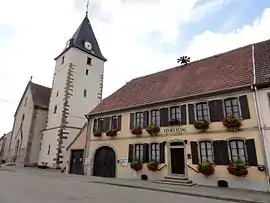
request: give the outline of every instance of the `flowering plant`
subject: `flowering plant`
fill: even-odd
[[[134,135],[141,135],[142,133],[142,128],[141,127],[137,127],[133,129],[132,128],[131,133]]]
[[[223,120],[223,125],[230,131],[238,131],[240,128],[242,124],[240,120],[235,117],[236,116],[230,115],[232,116],[229,116]]]
[[[238,159],[235,161],[230,163],[230,164],[227,169],[230,174],[240,177],[244,177],[248,175],[248,171],[246,166],[242,160]]]
[[[160,127],[153,124],[152,124],[148,126],[146,130],[151,136],[156,136],[160,131]]]
[[[197,168],[199,172],[205,175],[205,176],[209,176],[213,174],[214,174],[215,170],[214,165],[208,161],[207,161],[200,163]]]
[[[181,122],[177,119],[172,119],[174,120],[170,120],[168,124],[171,126],[180,125],[181,125]]]
[[[117,135],[117,131],[118,133],[119,129],[112,129],[108,131],[107,130],[106,135],[109,137],[116,137]]]
[[[147,168],[151,171],[158,171],[159,169],[158,170],[159,163],[160,162],[158,162],[154,160],[147,163]]]
[[[102,132],[100,131],[95,131],[94,134],[95,137],[101,137],[102,136]]]
[[[196,129],[204,131],[208,129],[210,125],[209,121],[205,120],[201,120],[203,121],[196,121],[194,124],[194,126]]]
[[[141,170],[142,170],[143,166],[142,162],[139,160],[133,160],[130,165],[131,168],[137,172]]]

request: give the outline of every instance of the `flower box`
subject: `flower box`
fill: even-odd
[[[230,164],[227,169],[230,174],[240,177],[244,177],[248,175],[248,172],[247,167],[239,158],[237,161],[230,163]]]
[[[205,131],[209,128],[210,124],[210,122],[205,120],[201,120],[203,121],[197,121],[194,123],[194,127],[199,130],[204,131]]]
[[[223,124],[225,128],[226,126],[227,130],[235,132],[233,131],[239,131],[242,124],[241,121],[234,116],[232,115],[233,116],[229,116],[223,120]]]
[[[94,131],[94,136],[97,137],[101,137],[102,136],[102,132],[100,131],[96,131],[95,133]]]
[[[209,176],[214,174],[215,170],[214,165],[211,163],[207,161],[200,163],[197,168],[199,172],[205,175],[205,176]]]
[[[160,127],[153,124],[152,124],[148,126],[146,130],[149,134],[149,135],[153,136],[157,136],[157,135],[160,131]]]
[[[111,137],[116,137],[117,136],[117,132],[120,130],[117,129],[112,129],[106,132],[106,136]]]
[[[135,160],[131,162],[130,167],[137,172],[142,170],[143,166],[142,162],[138,160]]]
[[[159,163],[156,161],[151,161],[147,163],[147,167],[148,169],[149,170],[154,172],[160,170],[158,169]]]
[[[168,122],[170,123],[168,123],[170,126],[181,125],[181,122],[179,120],[175,119]]]
[[[141,127],[137,127],[137,128],[131,130],[131,133],[134,135],[142,135],[142,128]]]

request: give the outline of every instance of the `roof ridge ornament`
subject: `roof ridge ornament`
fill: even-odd
[[[89,4],[89,0],[87,0],[86,9],[86,17],[88,17]]]

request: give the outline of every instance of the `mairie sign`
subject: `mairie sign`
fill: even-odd
[[[185,128],[181,126],[173,126],[171,127],[165,128],[164,131],[165,134],[180,134],[187,131],[186,128]]]

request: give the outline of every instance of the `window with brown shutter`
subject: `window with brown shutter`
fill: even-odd
[[[201,103],[197,103],[196,105],[196,109],[197,121],[209,120],[208,105],[208,103],[207,102],[203,102]]]
[[[159,162],[160,160],[160,144],[158,143],[151,143],[150,146],[150,159],[151,161],[155,161]]]
[[[118,125],[117,120],[118,120],[117,116],[113,116],[111,120],[111,129],[117,129]]]
[[[101,119],[98,119],[98,124],[97,129],[98,131],[102,131],[103,123],[103,118],[99,118]]]
[[[139,160],[143,162],[143,144],[135,144],[134,157],[135,160]]]
[[[168,108],[161,108],[160,111],[160,125],[161,127],[168,126],[169,118]]]
[[[181,119],[180,108],[178,107],[171,107],[170,110],[170,120],[176,120],[181,121]]]
[[[240,114],[239,105],[238,98],[229,98],[224,100],[225,116],[227,117],[232,115],[236,117],[238,119],[240,119]]]
[[[231,157],[231,161],[237,161],[239,159],[245,163],[247,162],[247,157],[246,153],[245,144],[244,140],[234,139],[236,140],[230,140],[229,143],[230,153]]]
[[[135,127],[139,127],[143,128],[144,125],[143,112],[137,112],[135,118]]]
[[[213,149],[212,142],[210,141],[200,141],[199,144],[200,160],[200,162],[210,161],[208,162],[213,163]]]
[[[160,113],[159,109],[154,109],[156,110],[152,110],[151,113],[151,123],[157,126],[161,125],[160,124]]]

